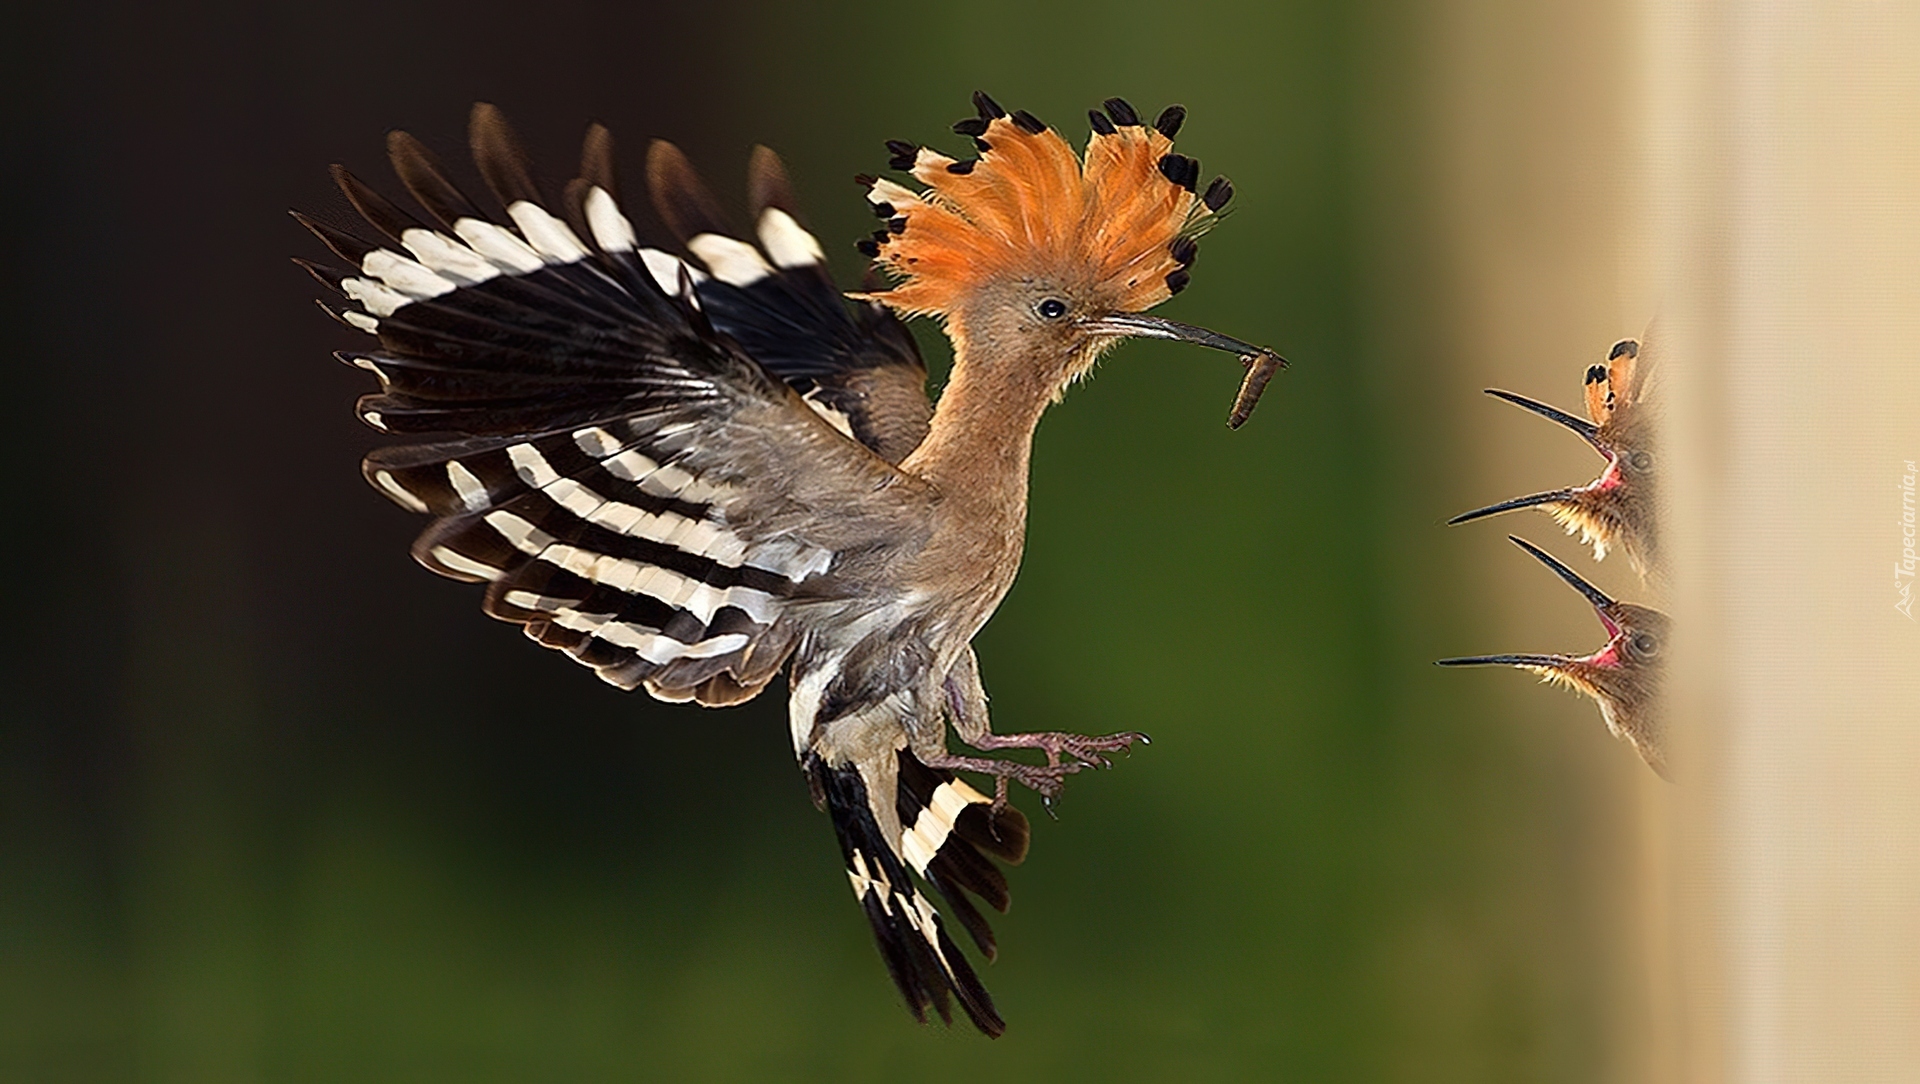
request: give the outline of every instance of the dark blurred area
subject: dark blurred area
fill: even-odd
[[[1408,194],[1421,183],[1412,36],[1394,3],[913,7],[563,3],[131,5],[38,9],[8,43],[8,496],[13,608],[0,745],[0,1079],[25,1081],[660,1080],[1584,1080],[1604,1076],[1609,918],[1594,856],[1615,847],[1600,795],[1626,764],[1578,700],[1434,673],[1430,659],[1486,644],[1465,543],[1436,524],[1502,484],[1465,477],[1457,416],[1479,377],[1448,378],[1449,412],[1433,411],[1432,375],[1461,360],[1426,329],[1446,324],[1438,238]],[[752,143],[782,152],[843,284],[860,274],[852,242],[872,227],[850,176],[884,166],[883,138],[941,142],[977,85],[1084,138],[1082,111],[1110,94],[1192,109],[1182,148],[1235,179],[1239,204],[1166,314],[1279,348],[1295,360],[1244,432],[1223,425],[1239,372],[1229,360],[1165,344],[1128,345],[1041,427],[1026,569],[979,646],[1001,729],[1147,730],[1156,742],[1109,773],[1077,778],[1052,821],[1022,795],[1037,831],[988,981],[1012,1027],[1003,1041],[915,1026],[898,1006],[787,746],[782,687],[743,709],[702,711],[623,694],[478,612],[478,592],[423,572],[405,553],[418,524],[360,481],[357,459],[380,441],[349,409],[371,382],[327,356],[357,340],[313,307],[320,290],[287,257],[325,255],[285,211],[351,220],[325,171],[336,160],[391,193],[381,136],[403,126],[459,164],[470,102],[502,105],[558,192],[589,120],[608,124],[634,172],[651,137],[674,139],[737,206]]]

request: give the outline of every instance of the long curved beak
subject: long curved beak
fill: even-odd
[[[1281,369],[1288,367],[1286,360],[1270,349],[1256,346],[1207,329],[1140,313],[1115,313],[1083,321],[1081,325],[1089,333],[1125,337],[1151,338],[1184,342],[1236,354],[1246,367],[1246,374],[1229,416],[1229,427],[1236,430],[1247,421],[1272,377]]]
[[[1446,521],[1448,525],[1455,525],[1516,509],[1571,500],[1576,487],[1570,487],[1514,498],[1460,514]]]
[[[1611,454],[1598,438],[1598,427],[1593,423],[1532,399],[1498,389],[1484,389],[1485,393],[1508,402],[1560,424],[1578,434],[1603,455]]]
[[[1437,660],[1435,665],[1452,666],[1508,665],[1523,667],[1558,669],[1573,661],[1567,656],[1544,654],[1501,654],[1480,656],[1452,658]]]
[[[1564,581],[1582,594],[1599,610],[1610,611],[1615,605],[1615,601],[1557,559],[1531,543],[1515,536],[1508,536],[1511,541],[1543,563]]]
[[[1511,534],[1509,539],[1546,565],[1565,582],[1579,592],[1594,606],[1596,614],[1610,639],[1619,635],[1621,629],[1615,601],[1562,563],[1536,546]]]
[[[1564,581],[1577,590],[1593,604],[1606,625],[1610,636],[1618,632],[1617,626],[1609,615],[1615,605],[1614,600],[1548,553],[1526,540],[1510,535],[1509,540],[1543,563]],[[1501,654],[1437,660],[1437,665],[1448,666],[1505,665],[1562,671],[1577,660],[1569,656],[1554,654]]]

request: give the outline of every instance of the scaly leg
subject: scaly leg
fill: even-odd
[[[1065,777],[1088,766],[1086,762],[1075,761],[1045,765],[1032,765],[1016,761],[983,757],[958,756],[943,751],[919,756],[921,761],[931,767],[955,771],[970,771],[993,776],[996,783],[996,793],[993,805],[996,811],[1006,806],[1009,779],[1016,781],[1038,793],[1049,804],[1063,790]]]
[[[1039,749],[1047,755],[1049,770],[1057,771],[1063,782],[1064,776],[1088,766],[1111,767],[1107,754],[1126,751],[1136,742],[1151,743],[1145,734],[1134,732],[1095,736],[1056,732],[997,735],[991,731],[986,694],[979,675],[977,660],[970,645],[956,662],[945,683],[948,709],[961,740],[982,752],[1006,749]],[[1061,761],[1062,755],[1074,757],[1073,761]]]

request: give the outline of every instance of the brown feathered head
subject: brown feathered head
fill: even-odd
[[[873,209],[887,224],[859,247],[897,282],[892,289],[853,294],[908,315],[940,318],[956,349],[956,373],[979,349],[1032,362],[1027,371],[1055,396],[1090,369],[1103,351],[1127,336],[1179,340],[1235,353],[1248,368],[1228,423],[1235,428],[1247,419],[1271,375],[1287,364],[1276,353],[1211,331],[1143,313],[1186,287],[1201,233],[1211,226],[1233,193],[1224,176],[1198,190],[1199,162],[1171,150],[1186,109],[1170,105],[1149,128],[1121,98],[1088,115],[1094,132],[1084,157],[1044,123],[1023,110],[1009,113],[983,93],[975,93],[976,115],[953,125],[956,133],[973,138],[981,156],[963,161],[904,141],[889,142],[893,168],[908,172],[924,189],[864,176]]]

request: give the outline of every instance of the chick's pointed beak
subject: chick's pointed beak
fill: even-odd
[[[1611,458],[1612,452],[1599,438],[1599,427],[1592,422],[1585,420],[1533,399],[1499,389],[1485,389],[1486,393],[1546,418],[1575,432],[1602,454]]]
[[[1612,610],[1616,605],[1615,601],[1560,561],[1533,544],[1516,536],[1509,535],[1509,540],[1542,562],[1565,582],[1586,597],[1596,608],[1604,613]]]
[[[1442,659],[1436,664],[1445,666],[1508,665],[1567,674],[1575,664],[1606,664],[1599,659],[1611,649],[1611,640],[1619,635],[1620,627],[1612,615],[1616,607],[1615,601],[1563,563],[1530,542],[1510,534],[1509,540],[1543,563],[1564,581],[1582,594],[1594,607],[1610,638],[1610,644],[1599,655],[1580,658],[1558,654],[1505,654]]]
[[[1247,371],[1229,417],[1229,428],[1237,429],[1250,417],[1268,382],[1278,370],[1288,367],[1286,360],[1270,349],[1256,346],[1207,329],[1140,313],[1114,313],[1082,320],[1079,326],[1087,333],[1098,336],[1149,338],[1185,342],[1238,355]]]
[[[1436,665],[1453,666],[1508,665],[1535,669],[1560,670],[1574,660],[1567,656],[1550,654],[1500,654],[1492,655],[1450,658],[1437,660]]]
[[[1621,634],[1621,626],[1615,616],[1617,609],[1617,602],[1562,563],[1533,544],[1515,536],[1508,536],[1510,540],[1544,563],[1564,581],[1582,594],[1591,603],[1609,638],[1610,642]]]
[[[1518,509],[1542,505],[1573,501],[1577,487],[1568,487],[1510,499],[1460,514],[1446,521],[1448,525],[1455,525]]]

